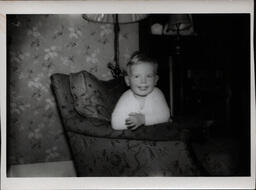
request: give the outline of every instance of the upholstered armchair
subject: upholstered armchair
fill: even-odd
[[[202,175],[194,161],[189,151],[183,134],[175,122],[162,123],[158,125],[141,127],[134,131],[129,130],[121,131],[112,130],[110,123],[110,119],[111,113],[118,99],[127,88],[122,80],[115,79],[108,81],[102,81],[86,71],[82,71],[78,73],[64,74],[53,74],[51,77],[52,88],[56,98],[57,105],[60,115],[65,133],[71,149],[73,159],[78,176],[193,176]]]

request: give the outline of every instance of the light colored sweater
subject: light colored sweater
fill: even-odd
[[[144,106],[142,107],[140,102],[136,99],[132,91],[127,89],[126,93],[125,91],[118,101],[112,114],[111,122],[112,126],[113,129],[118,130],[124,130],[128,128],[125,124],[125,120],[129,117],[128,115],[132,112],[141,113],[145,115],[145,125],[151,125],[166,122],[168,121],[170,116],[170,112],[167,103],[163,94],[160,89],[159,90],[156,86],[153,91],[148,95],[147,95],[145,99]]]

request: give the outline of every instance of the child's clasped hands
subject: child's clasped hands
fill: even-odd
[[[130,116],[125,120],[125,125],[126,123],[127,129],[129,129],[134,130],[141,126],[145,124],[145,115],[141,113],[138,113],[132,112],[128,115]]]

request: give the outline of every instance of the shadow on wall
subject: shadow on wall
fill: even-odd
[[[64,136],[58,113],[56,108],[55,101],[50,88],[50,75],[54,73],[68,73],[86,70],[92,73],[100,79],[104,80],[108,80],[112,78],[110,71],[107,68],[107,64],[113,60],[113,26],[108,24],[99,24],[86,22],[80,15],[7,15],[7,37],[8,43],[7,47],[8,55],[8,135],[8,164],[22,164],[40,162],[57,161],[70,160],[70,154]],[[137,24],[128,24],[121,27],[120,42],[120,60],[122,68],[132,52],[138,49],[138,28]]]

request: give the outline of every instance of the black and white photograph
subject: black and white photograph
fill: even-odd
[[[252,129],[256,128],[252,124],[255,111],[255,97],[251,98],[254,83],[252,73],[252,39],[251,34],[252,14],[248,12],[163,12],[123,13],[118,11],[99,13],[89,11],[81,13],[53,13],[21,14],[9,12],[6,16],[6,126],[1,125],[6,145],[4,173],[7,180],[20,179],[63,179],[69,180],[96,179],[132,179],[182,179],[199,177],[223,179],[233,177],[249,178],[255,175],[252,147]]]

